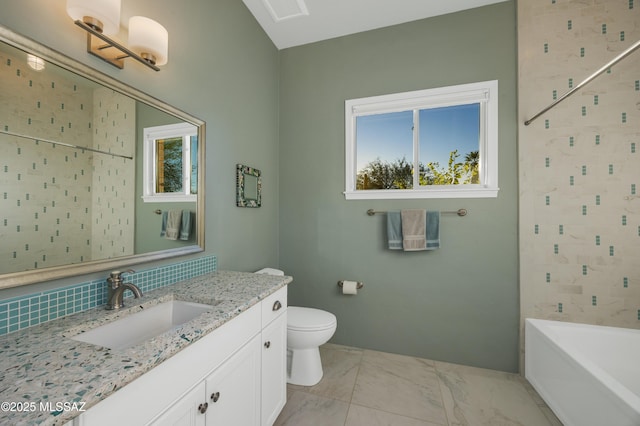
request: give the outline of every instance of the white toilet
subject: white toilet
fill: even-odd
[[[316,384],[321,380],[323,373],[319,350],[319,346],[327,342],[333,335],[337,326],[337,321],[334,314],[318,309],[303,307],[290,307],[287,312],[287,316],[288,383],[305,386],[311,386]]]
[[[337,320],[334,314],[319,309],[302,307],[289,306],[287,310],[287,382],[295,385],[310,386],[317,384],[321,379],[323,375],[319,346],[327,342],[334,335],[337,325]],[[255,272],[274,275],[284,275],[283,271],[267,268]]]

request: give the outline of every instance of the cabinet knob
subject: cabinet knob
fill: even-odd
[[[282,305],[280,301],[275,301],[274,305],[273,306],[273,311],[277,311],[282,308]]]
[[[210,398],[214,403],[217,402],[220,396],[220,392],[214,392],[216,393],[212,393]]]
[[[203,414],[207,411],[208,405],[208,403],[203,403],[198,406],[198,411],[202,414]]]
[[[269,348],[270,348],[271,343],[270,341],[266,341],[264,344],[264,347],[268,349]]]

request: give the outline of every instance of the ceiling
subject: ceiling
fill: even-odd
[[[473,8],[501,2],[506,0],[242,0],[279,50],[282,49],[355,33]]]

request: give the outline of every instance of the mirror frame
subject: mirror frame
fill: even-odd
[[[198,197],[196,209],[196,241],[195,245],[140,254],[136,254],[115,258],[92,261],[10,273],[0,274],[0,289],[20,286],[58,279],[116,269],[137,264],[171,258],[204,251],[205,240],[204,236],[205,222],[205,142],[206,126],[205,122],[187,113],[79,62],[24,36],[20,35],[5,27],[0,24],[0,41],[43,58],[47,61],[100,84],[106,87],[124,94],[137,101],[144,103],[192,124],[198,128],[198,143],[199,147],[198,160]]]
[[[236,207],[243,207],[256,208],[261,207],[261,188],[262,184],[261,179],[261,171],[257,169],[240,164],[236,164]],[[245,176],[251,176],[256,178],[256,199],[246,198]]]

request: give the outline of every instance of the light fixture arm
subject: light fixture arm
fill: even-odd
[[[130,57],[156,71],[160,71],[160,68],[121,44],[104,35],[80,20],[75,20],[74,23],[78,26],[87,31],[87,51],[91,54],[120,69],[124,69],[124,63],[123,59]],[[99,40],[100,40],[107,44],[102,44]]]

